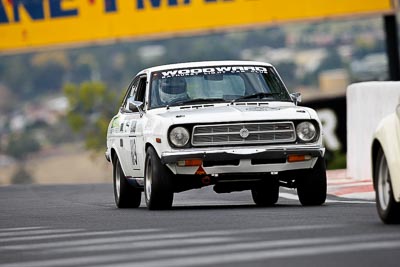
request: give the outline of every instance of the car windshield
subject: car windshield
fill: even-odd
[[[262,101],[291,101],[289,94],[274,68],[262,66],[221,66],[219,67],[208,67],[166,70],[152,73],[151,78],[150,108],[167,107],[177,105],[214,103],[221,102]]]

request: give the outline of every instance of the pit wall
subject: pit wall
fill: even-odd
[[[372,179],[371,166],[371,147],[373,134],[382,118],[394,112],[400,100],[400,82],[364,82],[349,85],[346,92],[347,98],[347,177],[355,179]]]

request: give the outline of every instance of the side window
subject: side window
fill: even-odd
[[[133,98],[137,101],[143,102],[144,104],[145,100],[145,94],[147,81],[146,76],[141,76],[143,77],[140,77],[137,87],[136,93],[134,97],[136,98]]]
[[[127,99],[135,95],[136,93],[139,81],[139,77],[135,77],[134,79],[129,86],[126,94],[125,94],[123,102],[121,108],[123,111],[125,108],[127,103]]]

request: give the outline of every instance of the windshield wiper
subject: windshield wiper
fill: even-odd
[[[268,98],[275,95],[280,95],[281,93],[262,92],[261,92],[259,92],[257,93],[240,97],[235,99],[231,101],[231,104],[236,102],[237,101],[249,99],[256,98],[260,99],[267,98]]]
[[[198,104],[202,103],[217,102],[226,102],[226,100],[222,98],[195,98],[197,99],[192,99],[184,100],[169,104],[167,107],[181,105],[189,104],[193,104],[198,103]]]

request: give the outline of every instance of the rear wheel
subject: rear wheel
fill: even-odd
[[[117,156],[113,161],[113,176],[114,194],[116,206],[119,208],[136,208],[140,206],[141,198],[141,190],[134,187],[129,184],[125,176],[120,163],[120,162]]]
[[[166,166],[161,163],[160,159],[157,154],[153,147],[149,147],[146,153],[145,176],[144,184],[145,192],[145,198],[148,209],[153,210],[158,210],[167,209],[171,208],[173,201],[173,193],[174,195],[172,180],[173,175],[170,170]]]
[[[312,206],[321,205],[326,201],[327,187],[326,170],[324,158],[320,157],[317,161],[314,166],[311,170],[304,171],[296,180],[298,197],[300,201],[303,206]]]
[[[278,200],[279,196],[279,183],[278,179],[274,178],[270,178],[267,180],[263,181],[256,185],[256,187],[252,188],[251,191],[253,200],[257,206],[271,206],[275,204]]]
[[[382,221],[388,224],[400,223],[400,203],[398,203],[394,200],[391,183],[391,179],[387,162],[387,160],[381,148],[378,153],[377,159],[375,165],[375,181],[376,201],[378,213]]]

